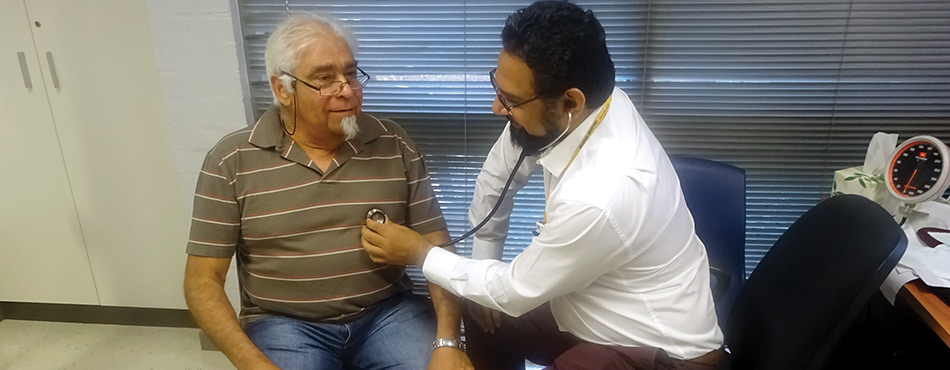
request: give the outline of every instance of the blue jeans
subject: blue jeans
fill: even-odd
[[[269,316],[250,323],[244,329],[251,340],[273,363],[284,370],[313,369],[325,370],[358,369],[362,370],[389,369],[419,370],[426,368],[432,352],[431,345],[435,338],[436,322],[433,307],[427,299],[406,293],[382,301],[354,320],[346,323],[327,323],[303,321],[280,316]]]

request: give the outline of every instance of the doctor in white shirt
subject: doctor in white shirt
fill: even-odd
[[[416,233],[394,222],[368,222],[363,231],[363,246],[374,261],[381,263],[421,265],[427,280],[482,307],[473,311],[466,321],[469,355],[476,369],[524,369],[524,358],[558,369],[638,369],[643,368],[712,369],[718,363],[722,341],[709,284],[709,268],[704,246],[695,234],[693,222],[669,158],[625,93],[614,86],[614,67],[606,47],[604,30],[593,14],[565,1],[539,1],[510,15],[502,32],[503,50],[490,77],[497,94],[492,108],[495,114],[508,116],[509,123],[491,150],[477,180],[470,218],[474,224],[486,216],[498,198],[522,150],[530,155],[513,180],[513,191],[503,199],[499,211],[476,235],[471,259],[437,248]],[[539,167],[543,172],[546,197],[544,217],[531,243],[509,263],[499,261],[507,231],[513,195]]]

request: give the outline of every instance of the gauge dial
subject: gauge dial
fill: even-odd
[[[920,203],[941,195],[947,188],[949,175],[947,158],[949,154],[947,146],[937,139],[930,136],[916,136],[901,143],[897,148],[888,167],[888,189],[891,194],[905,203]]]

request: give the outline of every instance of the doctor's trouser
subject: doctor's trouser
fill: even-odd
[[[626,347],[602,345],[586,342],[569,333],[560,331],[547,303],[520,317],[503,316],[501,327],[490,333],[485,332],[467,313],[464,317],[468,354],[476,370],[524,370],[526,359],[536,364],[545,365],[548,370],[643,370],[651,369],[664,370],[668,369],[685,370],[714,370],[721,356],[721,351],[714,351],[692,360],[679,360],[670,358],[663,349],[648,347]]]

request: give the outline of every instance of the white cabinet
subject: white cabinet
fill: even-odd
[[[2,53],[0,60],[0,148],[0,300],[14,301],[89,304],[99,303],[77,213],[51,112],[39,58],[33,44],[29,21],[22,0],[0,0],[0,49]]]
[[[89,0],[70,2],[47,0],[0,0],[4,38],[0,66],[2,98],[2,186],[3,213],[0,228],[0,300],[89,303],[113,306],[184,308],[181,287],[188,224],[177,183],[168,128],[162,108],[162,96],[150,30],[144,1]],[[25,53],[34,89],[25,88],[17,54]],[[29,292],[38,288],[49,290],[43,298]],[[50,276],[50,270],[64,271]],[[32,206],[38,210],[24,213]]]

